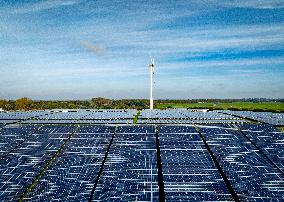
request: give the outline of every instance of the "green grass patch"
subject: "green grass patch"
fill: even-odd
[[[171,104],[158,104],[157,107],[158,109],[177,108],[203,109],[220,110],[242,110],[247,111],[245,110],[254,111],[261,111],[280,112],[284,112],[284,103],[278,102],[217,102],[215,103],[211,102],[207,102],[209,103],[203,102],[205,103],[191,103]]]
[[[134,117],[133,122],[133,124],[137,124],[138,119],[141,111],[137,111],[137,113]]]
[[[282,127],[276,127],[282,132],[284,132],[284,126],[280,126]]]

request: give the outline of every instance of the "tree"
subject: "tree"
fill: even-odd
[[[7,104],[8,104],[8,101],[3,99],[0,99],[0,108],[5,109]]]
[[[19,110],[31,110],[32,108],[33,101],[30,99],[25,97],[23,98],[17,99],[15,103],[16,105],[16,109]]]
[[[112,104],[112,100],[100,97],[96,98],[92,98],[92,101],[97,108],[110,108]]]

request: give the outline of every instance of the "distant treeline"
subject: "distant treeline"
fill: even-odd
[[[16,110],[32,110],[55,109],[127,109],[131,108],[136,109],[141,109],[146,108],[150,105],[148,103],[149,101],[145,99],[131,99],[115,100],[103,98],[94,98],[90,100],[76,100],[50,101],[42,100],[38,101],[32,100],[28,98],[22,98],[15,100],[10,100],[0,99],[0,108],[7,111]]]
[[[128,108],[135,109],[142,109],[149,108],[149,99],[124,99],[118,100],[99,97],[97,98],[93,98],[90,100],[65,100],[61,101],[53,100],[55,101],[37,100],[32,100],[28,98],[22,98],[15,100],[10,100],[0,99],[0,107],[4,110],[10,111],[15,110],[32,110],[55,109],[130,109]],[[155,100],[155,105],[168,104],[198,103],[212,103],[216,102],[220,103],[235,102],[284,102],[284,99],[280,99],[276,100],[261,98],[260,100],[259,98],[255,99],[251,98],[252,99],[198,99],[176,100]]]

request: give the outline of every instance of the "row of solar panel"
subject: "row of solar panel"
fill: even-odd
[[[221,112],[232,115],[235,115],[240,117],[252,119],[259,122],[271,124],[276,126],[279,125],[284,125],[284,113],[278,113],[264,112],[260,112],[242,111],[233,111],[228,110],[224,111],[219,111]]]
[[[239,119],[239,120],[232,119],[226,120],[217,120],[219,119],[211,120],[201,120],[183,119],[138,119],[137,123],[140,124],[216,124],[221,123],[219,124],[226,123],[240,123],[238,124],[244,123],[248,123],[248,121]]]
[[[156,109],[152,110],[147,109],[143,110],[142,110],[139,116],[139,118],[144,119],[202,119],[206,120],[207,119],[241,119],[227,114],[220,113],[217,111],[203,111],[205,112],[197,111],[193,111],[185,109],[170,109],[162,110]]]
[[[32,118],[36,120],[67,120],[88,119],[133,119],[134,115],[138,112],[136,110],[130,109],[128,110],[89,110],[67,111],[55,111],[45,110],[39,111],[17,112],[0,112],[0,120],[24,120]]]
[[[228,191],[224,182],[220,174],[214,165],[199,135],[193,127],[183,127],[179,126],[175,127],[167,126],[161,126],[159,130],[159,139],[161,154],[164,184],[165,190],[165,198],[169,201],[232,201],[231,195]]]
[[[49,201],[53,200],[68,201],[87,201],[93,189],[95,190],[92,201],[157,201],[159,196],[157,173],[157,158],[154,126],[148,126],[138,125],[118,127],[114,136],[115,127],[99,126],[50,126],[39,126],[5,127],[0,130],[1,157],[0,170],[0,199],[4,201],[14,201],[22,197],[27,200]],[[165,196],[168,201],[229,201],[233,199],[201,137],[203,136],[240,199],[244,201],[284,201],[284,181],[283,174],[269,160],[273,161],[283,172],[284,141],[284,134],[269,125],[253,125],[249,124],[237,125],[244,134],[230,127],[234,126],[224,124],[223,127],[212,126],[200,127],[200,135],[193,127],[185,126],[158,126]],[[99,177],[99,173],[104,161],[104,166]],[[252,143],[243,135],[248,135]],[[40,172],[41,174],[36,182],[35,180]],[[35,185],[29,192],[30,185]],[[109,151],[107,151],[111,141],[112,143]],[[49,163],[53,158],[55,162]],[[95,187],[96,179],[99,179]],[[61,147],[62,151],[58,152]]]
[[[58,127],[46,126],[38,127],[5,128],[1,133],[1,139],[6,140],[2,153],[10,153],[6,156],[2,155],[0,169],[3,174],[0,179],[1,184],[0,189],[0,198],[4,200],[16,200],[22,197],[27,200],[67,200],[87,201],[90,194],[96,177],[106,153],[106,150],[114,133],[114,127],[98,126],[83,126],[78,128],[74,134],[72,132],[75,128],[72,126],[62,126]],[[130,200],[137,198],[151,199],[157,199],[158,194],[157,183],[156,150],[153,127],[120,127],[117,131],[116,136],[106,162],[106,164],[95,193],[94,199],[103,200],[116,200],[118,192],[121,199]],[[56,158],[55,163],[47,169],[38,182],[32,192],[25,193],[28,186],[32,184],[38,173],[48,164],[48,160],[52,158],[67,139],[72,136],[72,137],[64,149]],[[21,133],[23,135],[17,148],[13,142],[19,139],[17,135]]]
[[[282,113],[261,112],[239,111],[235,111],[223,110],[202,112],[183,109],[151,110],[145,109],[147,110],[142,110],[139,116],[139,123],[184,123],[183,120],[186,122],[192,121],[200,123],[217,123],[221,122],[226,123],[240,123],[245,122],[244,117],[258,121],[274,125],[284,125],[284,114]],[[0,112],[0,124],[8,124],[23,121],[26,123],[60,123],[71,123],[76,122],[85,123],[132,123],[132,120],[137,113],[137,111],[133,109],[128,110],[86,110],[68,111],[64,112],[60,111],[41,111],[19,112]],[[243,117],[243,118],[239,118],[235,116]]]
[[[50,119],[45,120],[41,119],[36,119],[38,120],[26,120],[21,122],[21,124],[131,124],[133,123],[133,119],[97,119],[89,120],[85,119],[71,120],[64,120],[60,119],[56,120]]]
[[[233,188],[237,194],[241,201],[280,201],[284,200],[284,180],[283,173],[279,172],[275,166],[249,141],[240,132],[232,130],[216,128],[216,129],[201,128],[201,132],[204,136],[209,146],[218,160],[221,166],[231,183]],[[284,155],[282,147],[278,151]]]

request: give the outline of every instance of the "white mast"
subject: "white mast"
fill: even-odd
[[[153,110],[153,82],[154,66],[154,58],[151,59],[151,64],[149,65],[150,73],[150,110]]]

